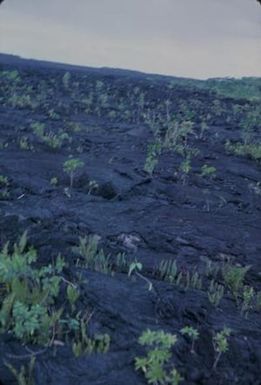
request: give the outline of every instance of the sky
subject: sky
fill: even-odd
[[[15,54],[24,57],[97,67],[112,67],[139,70],[145,72],[197,78],[224,77],[261,76],[261,5],[255,0],[57,0],[5,0],[0,7],[0,52]]]

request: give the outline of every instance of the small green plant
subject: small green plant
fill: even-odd
[[[172,119],[168,120],[167,123],[167,127],[163,141],[163,147],[167,149],[171,149],[175,151],[176,151],[177,148],[181,146],[184,152],[184,148],[187,147],[188,141],[188,136],[193,133],[193,122],[186,120],[180,122],[172,118]]]
[[[89,189],[88,191],[88,195],[90,195],[93,191],[98,190],[99,186],[97,182],[95,180],[91,180],[88,185]]]
[[[33,376],[33,373],[36,359],[35,356],[32,356],[28,365],[28,366],[21,365],[19,372],[13,365],[9,364],[11,363],[5,362],[5,366],[8,368],[15,378],[17,382],[17,385],[34,385],[35,383]]]
[[[190,156],[186,156],[186,157],[181,163],[179,169],[181,173],[181,178],[183,185],[185,185],[188,179],[188,174],[190,173],[191,169],[191,158]]]
[[[256,161],[260,161],[261,159],[261,144],[260,142],[244,143],[238,142],[232,143],[229,141],[227,141],[225,147],[228,152],[236,155],[237,156],[241,156],[245,157],[250,158]]]
[[[63,166],[64,172],[66,172],[70,177],[70,187],[72,188],[73,186],[74,178],[77,170],[82,167],[84,166],[84,162],[81,161],[81,160],[74,158],[69,158],[68,160],[64,162]]]
[[[79,246],[73,249],[75,252],[79,253],[84,260],[84,266],[93,270],[98,271],[105,274],[112,274],[112,264],[110,260],[110,256],[105,254],[103,250],[98,248],[98,243],[100,239],[99,235],[94,234],[89,236],[81,237],[79,239]]]
[[[194,289],[198,289],[199,291],[202,287],[202,279],[199,273],[197,271],[193,273],[190,280],[190,286]]]
[[[181,271],[182,278],[181,276],[181,283],[183,283],[185,290],[188,290],[189,288],[196,289],[200,290],[202,286],[202,279],[197,271],[192,273],[188,270],[186,273],[182,273]],[[182,282],[183,280],[185,282]]]
[[[118,253],[116,257],[116,261],[115,262],[117,269],[121,271],[122,269],[126,269],[128,266],[128,262],[126,256],[126,254],[124,253]]]
[[[202,177],[211,178],[215,177],[216,173],[216,168],[212,166],[210,166],[206,164],[204,164],[201,168],[201,175]]]
[[[80,294],[76,286],[72,284],[69,284],[67,287],[67,298],[70,304],[72,312],[76,311],[75,310],[75,304],[78,299],[79,299]]]
[[[8,186],[9,184],[8,178],[6,176],[2,175],[0,175],[0,187],[4,186]]]
[[[254,129],[260,125],[260,121],[261,115],[260,108],[259,108],[254,109],[254,110],[246,112],[243,116],[240,122],[240,126],[242,130],[242,134],[241,135],[244,143],[246,144],[251,142],[254,135]]]
[[[241,313],[242,314],[247,318],[249,310],[251,310],[253,307],[253,302],[255,295],[255,293],[253,287],[248,286],[244,286],[242,296]]]
[[[215,370],[222,354],[228,351],[229,346],[228,343],[228,337],[230,336],[231,332],[232,331],[228,328],[224,327],[224,329],[213,336],[213,344],[216,355],[216,357],[213,365],[213,369]]]
[[[67,122],[67,125],[68,129],[69,129],[74,132],[76,133],[81,132],[83,128],[82,127],[79,123],[73,122]]]
[[[88,238],[87,236],[79,238],[79,246],[77,250],[78,250],[81,256],[85,258],[87,265],[92,264],[98,252],[98,243],[100,239],[100,237],[95,234],[96,235],[90,235]]]
[[[184,159],[180,165],[180,170],[183,174],[188,175],[191,170],[191,161],[190,157],[187,157],[185,160]]]
[[[199,334],[198,330],[190,326],[186,326],[180,330],[181,332],[181,334],[188,336],[191,340],[192,341],[191,348],[191,353],[195,353],[194,347],[195,343],[195,341],[199,338]]]
[[[41,141],[42,142],[52,149],[57,149],[61,148],[65,140],[66,141],[71,142],[71,138],[68,134],[68,133],[64,132],[60,129],[58,133],[50,132],[52,131],[46,132],[45,129],[45,123],[35,122],[30,126],[34,133]]]
[[[15,92],[9,97],[8,103],[14,108],[27,108],[25,107],[32,108],[33,106],[32,101],[30,95],[24,95],[26,94],[20,95]]]
[[[143,265],[139,262],[136,260],[129,265],[128,276],[129,277],[135,274],[136,275],[146,282],[148,285],[148,290],[151,291],[153,287],[151,281],[145,277],[140,273],[142,271]]]
[[[69,72],[66,72],[63,77],[62,79],[63,85],[66,90],[68,90],[70,85],[71,75]]]
[[[65,264],[62,258],[59,255],[54,265],[44,266],[38,269],[34,266],[37,259],[37,254],[34,248],[27,248],[27,235],[25,231],[18,243],[13,246],[13,252],[9,251],[10,247],[8,242],[4,247],[0,253],[0,284],[1,288],[0,297],[1,301],[0,312],[0,332],[8,331],[13,333],[17,338],[25,342],[48,344],[52,332],[62,313],[62,309],[54,310],[53,305],[60,291],[61,273]]]
[[[250,191],[251,191],[255,194],[259,196],[261,196],[261,183],[260,181],[255,183],[250,183],[249,186]]]
[[[150,144],[148,147],[146,161],[145,159],[144,171],[148,173],[151,177],[152,176],[155,168],[158,163],[158,158],[161,153],[161,144],[158,140],[157,142]]]
[[[5,199],[9,197],[9,191],[8,189],[9,185],[9,181],[7,177],[3,175],[0,175],[0,199]]]
[[[208,126],[206,122],[207,121],[202,121],[200,125],[200,130],[199,139],[203,139],[204,135],[208,128]]]
[[[37,268],[36,264],[37,260],[37,254],[34,248],[27,245],[27,237],[25,232],[17,244],[14,245],[11,252],[11,246],[6,244],[0,254],[0,333],[9,332],[24,343],[41,344],[39,345],[51,346],[54,340],[58,337],[59,341],[63,336],[67,340],[74,336],[73,343],[73,350],[77,356],[89,352],[107,352],[110,341],[109,336],[105,335],[95,335],[94,338],[87,338],[87,323],[86,316],[80,318],[81,312],[76,313],[76,307],[80,292],[76,285],[66,280],[62,275],[65,264],[62,258],[58,256],[55,263]],[[70,305],[71,312],[67,312],[63,317],[64,308],[58,308],[57,305],[58,296],[63,289],[61,282],[66,283],[65,301],[62,303]],[[25,373],[24,368],[21,373],[17,373],[22,379]]]
[[[43,142],[51,148],[54,149],[58,149],[62,147],[64,141],[66,140],[70,141],[71,139],[67,133],[63,132],[56,134],[55,134],[51,132],[44,134],[42,137]]]
[[[43,123],[37,122],[33,122],[35,123],[32,123],[30,127],[31,127],[35,135],[41,138],[44,137],[45,124]]]
[[[149,109],[144,115],[144,119],[146,124],[148,124],[148,125],[154,134],[156,136],[158,133],[158,128],[156,116],[156,111],[154,110]]]
[[[134,262],[132,262],[129,267],[128,276],[129,277],[134,273],[141,271],[143,266],[142,265],[140,262],[136,261]]]
[[[2,199],[4,200],[8,198],[9,198],[10,195],[8,190],[5,188],[3,189],[1,189],[0,192],[0,200]]]
[[[19,142],[19,145],[20,149],[25,150],[32,150],[33,148],[31,144],[29,142],[28,137],[24,136],[22,137],[21,138]]]
[[[77,333],[75,341],[73,342],[72,349],[75,356],[78,357],[94,353],[99,353],[104,354],[108,352],[110,345],[110,336],[107,334],[97,334],[92,338],[88,337],[87,333],[86,320],[81,320],[80,324],[80,328]]]
[[[207,277],[212,277],[216,278],[218,273],[219,273],[220,268],[219,265],[216,264],[209,260],[207,260],[206,263],[206,273]]]
[[[163,260],[162,262],[161,260],[159,267],[159,271],[160,279],[165,280],[171,283],[174,283],[176,279],[178,272],[177,264],[175,260]]]
[[[230,265],[232,264],[228,263],[223,266],[222,272],[224,281],[226,285],[230,290],[237,301],[238,301],[238,297],[241,289],[242,289],[244,282],[245,276],[247,272],[250,268],[252,266],[245,266],[245,267]]]
[[[11,81],[15,82],[15,83],[20,81],[20,76],[18,71],[16,70],[7,70],[2,72],[2,76]]]
[[[57,186],[58,182],[58,178],[56,177],[52,177],[50,181],[50,184],[53,186]]]
[[[224,286],[219,284],[213,280],[211,280],[209,288],[207,294],[208,292],[208,298],[210,302],[211,303],[216,307],[218,306],[220,302],[223,297],[224,293]]]
[[[222,115],[223,109],[222,105],[220,101],[220,100],[217,99],[213,101],[212,112],[213,110],[214,115],[217,115],[215,116],[220,117]]]
[[[3,140],[0,140],[0,150],[4,150],[4,149],[8,148],[8,142],[4,142]]]
[[[39,333],[42,326],[43,319],[47,316],[46,308],[38,304],[34,304],[29,307],[25,304],[19,301],[16,301],[13,306],[12,314],[14,322],[14,333],[16,337],[20,339],[29,341],[31,336],[36,335],[34,334]]]
[[[58,120],[60,117],[58,113],[52,108],[48,110],[47,113],[50,119],[54,120]]]
[[[178,385],[183,379],[175,368],[171,368],[170,360],[172,356],[171,351],[172,347],[176,344],[177,339],[176,335],[170,334],[163,331],[156,331],[146,330],[139,338],[139,344],[146,347],[147,351],[147,355],[144,357],[135,357],[135,369],[143,372],[148,384],[159,385]]]

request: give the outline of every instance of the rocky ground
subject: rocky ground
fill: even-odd
[[[1,65],[0,124],[0,245],[2,249],[9,240],[9,256],[15,244],[26,230],[28,242],[25,251],[32,245],[39,256],[34,268],[48,266],[60,253],[66,263],[61,275],[59,294],[47,310],[62,308],[63,313],[50,332],[48,342],[40,343],[41,330],[34,329],[20,338],[16,328],[14,308],[9,309],[8,321],[3,322],[3,303],[12,290],[3,278],[3,264],[0,259],[0,298],[2,305],[0,344],[0,384],[71,385],[140,385],[149,383],[144,371],[135,369],[135,358],[146,356],[148,349],[137,342],[146,329],[176,334],[177,340],[164,367],[166,373],[175,367],[183,378],[180,384],[191,385],[233,384],[260,385],[261,351],[261,259],[261,219],[260,157],[249,154],[238,155],[231,144],[242,143],[244,131],[251,134],[251,144],[260,142],[260,128],[255,120],[250,129],[240,123],[247,117],[257,115],[258,103],[245,98],[235,99],[175,79],[105,70],[67,70],[49,66]],[[86,332],[90,340],[105,334],[110,337],[109,347],[100,353],[97,349],[77,355],[71,348],[75,340],[84,341],[76,326],[63,334],[58,325],[68,319],[69,315],[80,324],[84,314]],[[225,339],[228,345],[214,369],[213,364],[219,353],[214,337],[226,327],[230,329],[230,335]],[[79,296],[72,311],[65,299],[68,286],[76,288]],[[79,246],[79,236],[88,246],[92,242],[97,249],[92,262]],[[180,331],[187,325],[199,332],[191,353],[191,339]],[[72,174],[66,169],[65,162],[71,159],[80,161]],[[23,365],[25,382],[18,382],[9,365],[21,375]],[[35,361],[31,375],[28,369],[33,356]],[[179,384],[166,379],[161,384]],[[28,312],[33,305],[27,301]],[[20,324],[26,329],[25,319]]]

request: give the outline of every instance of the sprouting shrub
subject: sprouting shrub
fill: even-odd
[[[191,348],[191,353],[195,353],[194,344],[195,346],[195,341],[199,338],[199,334],[198,330],[194,328],[191,326],[186,326],[180,330],[181,334],[188,336],[191,340],[192,341]]]
[[[49,323],[50,319],[49,320],[48,310],[46,307],[39,304],[34,304],[30,306],[24,303],[19,301],[15,301],[13,307],[12,311],[13,325],[13,329],[15,336],[21,340],[26,341],[30,341],[32,337],[40,334],[44,323]]]
[[[50,119],[54,120],[58,120],[60,117],[60,115],[55,111],[56,110],[52,108],[48,110],[47,113]]]
[[[247,266],[243,267],[239,266],[235,266],[229,263],[226,263],[223,267],[222,272],[223,278],[226,285],[230,290],[237,301],[241,289],[243,288],[245,276],[248,270],[249,270],[251,266]]]
[[[219,273],[220,269],[220,266],[215,263],[211,262],[213,261],[207,260],[206,263],[206,273],[207,277],[211,277],[216,278],[218,273]]]
[[[98,183],[94,180],[90,180],[88,184],[88,189],[89,187],[88,194],[89,196],[93,191],[97,191],[99,187]]]
[[[57,134],[55,134],[51,132],[47,133],[42,137],[43,142],[51,148],[54,149],[58,149],[62,147],[63,143],[65,140],[70,141],[71,139],[67,133],[65,132],[61,132]]]
[[[61,148],[63,144],[66,139],[69,143],[71,141],[71,137],[67,134],[69,133],[63,132],[61,129],[58,133],[50,132],[52,131],[46,132],[44,123],[37,122],[33,122],[35,123],[32,123],[30,127],[31,127],[35,135],[45,144],[49,147],[53,149],[57,149]]]
[[[3,199],[5,199],[9,197],[9,191],[8,189],[9,185],[9,181],[7,177],[3,175],[0,175],[0,200]]]
[[[79,245],[78,250],[81,256],[85,258],[87,263],[88,264],[92,264],[98,252],[98,250],[99,236],[93,235],[88,236],[90,237],[84,236],[86,237],[79,237]]]
[[[146,330],[139,338],[139,344],[146,347],[147,355],[143,357],[135,357],[135,369],[143,372],[148,384],[160,385],[178,385],[183,379],[177,370],[170,363],[172,357],[171,350],[177,341],[177,336],[163,331],[156,331]]]
[[[117,269],[121,271],[122,269],[126,269],[128,265],[128,260],[127,262],[126,254],[121,252],[116,255],[116,257],[115,264]]]
[[[71,121],[72,122],[67,122],[66,125],[67,126],[69,130],[73,131],[75,133],[81,132],[83,129],[83,127],[79,123]]]
[[[16,70],[6,70],[1,72],[1,76],[2,76],[9,80],[14,82],[18,82],[20,80],[20,76],[18,71]]]
[[[167,122],[167,130],[166,130],[163,142],[163,147],[167,149],[171,149],[175,150],[178,145],[183,145],[183,147],[187,147],[188,136],[194,133],[193,128],[194,123],[189,120],[184,120],[180,122],[174,119],[172,119]]]
[[[44,137],[45,125],[44,123],[37,122],[33,122],[35,123],[32,123],[30,127],[31,127],[35,135],[41,138]]]
[[[25,150],[32,150],[33,148],[33,147],[30,143],[28,137],[24,136],[23,135],[20,139],[19,144],[20,149]]]
[[[67,298],[70,304],[72,312],[76,311],[75,310],[75,304],[78,299],[80,295],[79,291],[78,291],[77,287],[72,284],[69,284],[67,287]]]
[[[248,186],[250,190],[251,191],[255,194],[259,196],[261,196],[261,183],[260,181],[255,183],[250,183]]]
[[[66,72],[63,77],[62,79],[63,85],[65,89],[69,89],[70,84],[71,76],[70,72]]]
[[[215,370],[222,354],[228,351],[229,346],[228,343],[228,337],[230,336],[231,332],[230,328],[224,327],[224,329],[213,336],[213,344],[216,355],[216,357],[213,365],[213,369]]]
[[[223,297],[224,293],[224,286],[219,284],[213,280],[211,280],[209,288],[207,293],[209,301],[216,307],[218,306],[220,302]]]
[[[198,289],[200,290],[202,286],[202,279],[198,272],[197,271],[192,273],[189,271],[188,270],[185,274],[185,282],[184,287],[187,291],[189,288]]]
[[[190,173],[192,167],[191,166],[191,158],[188,154],[183,161],[182,161],[180,165],[179,170],[181,174],[181,178],[183,185],[185,185],[187,181],[189,173]]]
[[[2,175],[0,175],[0,187],[5,186],[5,187],[9,185],[8,178],[6,176]]]
[[[164,260],[160,262],[159,269],[159,274],[161,279],[164,280],[165,280],[171,283],[174,283],[178,273],[178,270],[176,260]]]
[[[79,159],[70,157],[67,161],[64,162],[63,167],[64,172],[66,172],[70,177],[70,187],[72,188],[75,175],[77,170],[84,166],[84,162]]]
[[[255,296],[255,292],[253,288],[253,287],[248,286],[244,286],[242,295],[241,314],[242,314],[247,318],[249,310],[251,310],[253,307],[253,301]]]
[[[151,291],[153,287],[152,282],[147,278],[143,275],[142,276],[141,272],[143,268],[143,266],[136,258],[135,261],[131,262],[129,266],[128,273],[128,277],[130,277],[136,275],[146,282],[148,285],[148,290]]]
[[[110,256],[105,254],[103,250],[98,248],[98,244],[100,237],[96,235],[89,235],[91,236],[79,237],[79,246],[74,248],[73,250],[78,253],[83,257],[84,261],[84,266],[93,270],[101,272],[105,274],[112,274],[112,265],[110,260]]]
[[[154,134],[156,136],[158,133],[158,128],[157,115],[155,110],[148,109],[144,115],[144,120],[147,125],[148,123],[148,125]]]
[[[34,248],[27,248],[27,235],[25,231],[18,243],[13,246],[12,252],[8,242],[0,253],[0,282],[1,288],[0,297],[1,301],[0,312],[0,332],[10,331],[19,339],[25,342],[47,343],[48,342],[54,326],[60,318],[62,313],[62,309],[56,310],[52,307],[60,291],[61,273],[65,265],[63,260],[59,255],[54,265],[44,266],[38,269],[34,266],[37,259],[37,254]]]
[[[142,270],[143,266],[141,263],[136,260],[137,261],[132,262],[129,266],[128,277],[130,277],[133,273],[140,272]]]
[[[207,125],[206,121],[203,120],[200,125],[200,131],[199,138],[202,139],[203,139],[204,135],[204,134],[207,130],[208,129],[208,125]]]
[[[227,141],[225,147],[227,151],[238,156],[242,156],[250,158],[256,161],[260,161],[261,159],[261,144],[259,143],[242,143],[240,142],[232,143],[229,141]]]
[[[0,253],[0,333],[9,332],[24,343],[34,343],[42,345],[50,345],[56,336],[60,339],[64,337],[68,343],[68,338],[73,341],[72,348],[77,356],[85,353],[100,352],[104,353],[109,349],[110,337],[107,335],[96,334],[93,338],[87,338],[86,330],[88,321],[85,316],[81,316],[81,312],[76,312],[76,303],[81,295],[76,285],[63,278],[62,274],[65,264],[62,258],[58,256],[54,264],[51,264],[37,268],[36,264],[37,260],[37,254],[34,248],[27,246],[27,236],[25,231],[18,243],[13,246],[12,251],[8,243],[4,247]],[[67,284],[66,301],[63,301],[64,307],[57,308],[56,304],[59,296],[63,288],[61,283]],[[18,375],[24,378],[24,368]],[[66,304],[70,306],[70,310],[65,313]]]
[[[201,175],[202,177],[211,178],[215,177],[216,173],[216,168],[212,166],[210,166],[206,164],[204,164],[201,168]]]
[[[29,94],[21,94],[21,95],[15,92],[9,97],[8,103],[14,108],[27,108],[25,107],[33,108],[33,105],[31,97]]]
[[[176,285],[184,287],[186,291],[191,288],[200,290],[202,287],[202,278],[197,271],[192,272],[188,271],[178,271],[177,265],[175,260],[162,260],[158,268],[158,272],[161,279]]]
[[[4,149],[8,148],[8,144],[9,146],[8,142],[6,142],[2,140],[0,140],[0,150],[4,150]]]
[[[255,127],[258,127],[260,124],[261,115],[260,108],[257,108],[251,111],[247,111],[242,117],[241,122],[240,120],[240,125],[242,132],[241,136],[243,140],[244,144],[250,144],[253,140]]]
[[[56,177],[52,177],[50,180],[50,184],[53,186],[57,186],[58,182],[58,178]]]
[[[74,341],[72,347],[73,352],[76,357],[79,357],[83,355],[87,355],[93,353],[99,353],[104,354],[108,352],[110,345],[110,336],[107,334],[97,334],[92,338],[88,337],[87,332],[86,322],[82,319],[80,322],[80,328],[79,328]]]
[[[153,173],[155,168],[158,163],[158,157],[160,156],[161,152],[161,145],[160,141],[155,141],[157,142],[148,145],[147,154],[144,167],[144,171],[148,173],[151,177]]]
[[[197,148],[189,147],[189,146],[182,143],[181,144],[177,144],[174,149],[175,152],[181,156],[182,156],[182,159],[179,166],[178,171],[180,175],[181,180],[184,185],[188,182],[188,177],[192,169],[192,161],[193,157],[195,157],[199,154],[199,150]],[[177,175],[177,172],[174,173]]]

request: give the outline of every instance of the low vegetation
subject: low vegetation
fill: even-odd
[[[1,159],[0,192],[0,245],[0,357],[0,384],[5,368],[18,385],[35,385],[35,373],[43,369],[46,357],[64,367],[72,363],[81,367],[82,373],[75,375],[75,381],[84,376],[100,381],[92,371],[95,367],[111,380],[117,371],[133,375],[133,383],[160,385],[232,383],[248,383],[257,378],[254,359],[258,338],[258,319],[261,309],[260,275],[255,262],[258,248],[253,241],[258,230],[259,199],[261,192],[258,169],[261,158],[260,147],[260,80],[252,78],[234,79],[211,79],[206,82],[189,79],[146,77],[137,78],[59,71],[49,72],[33,69],[6,70],[0,67],[1,90],[0,94],[2,125],[0,144]],[[12,241],[27,228],[17,242]],[[19,348],[16,356],[11,345]]]

